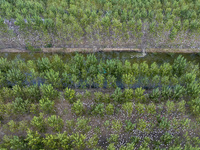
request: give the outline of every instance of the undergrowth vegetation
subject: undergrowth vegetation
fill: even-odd
[[[200,150],[200,131],[199,127],[200,123],[200,85],[199,78],[200,74],[199,65],[188,61],[182,56],[177,57],[172,64],[166,63],[159,65],[155,62],[151,64],[145,62],[132,64],[128,61],[123,62],[117,59],[103,60],[99,60],[92,54],[88,54],[86,58],[82,54],[77,54],[68,62],[64,62],[57,54],[50,58],[44,57],[40,59],[24,61],[20,59],[8,60],[5,58],[0,58],[0,142],[0,149],[4,150],[9,149],[43,149],[47,150],[64,149],[75,149],[80,150],[87,149],[130,150],[134,149],[145,150],[151,149],[190,150]]]
[[[200,0],[1,0],[0,3],[0,48],[23,48],[34,52],[42,50],[39,48],[62,47],[60,48],[76,47],[88,47],[96,49],[108,47],[124,47],[139,48],[143,49],[148,48],[193,48],[197,49],[200,45],[199,39],[200,31]]]

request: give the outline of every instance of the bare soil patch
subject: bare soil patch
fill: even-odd
[[[50,53],[63,53],[80,52],[84,53],[97,52],[114,52],[112,51],[121,52],[141,52],[141,49],[125,48],[103,48],[99,49],[93,48],[41,48],[41,51],[39,52]],[[183,53],[200,53],[200,49],[166,49],[154,48],[150,48],[145,50],[147,51],[145,52],[150,53]],[[10,48],[6,49],[0,49],[0,52],[6,52],[17,53],[26,52],[30,52],[29,50],[25,50]]]

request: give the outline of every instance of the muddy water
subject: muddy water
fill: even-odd
[[[141,53],[133,52],[98,52],[93,54],[100,60],[101,59],[105,60],[110,59],[118,59],[122,61],[123,62],[125,62],[125,60],[129,60],[132,63],[137,62],[137,63],[145,61],[149,64],[156,62],[159,64],[161,64],[165,62],[173,63],[174,59],[176,59],[179,55],[183,55],[188,61],[195,61],[196,63],[200,63],[200,54],[196,53],[195,54],[191,54],[183,53],[184,54],[178,53],[149,53],[145,56],[143,58]],[[54,55],[56,54],[46,53],[0,53],[0,57],[3,57],[9,59],[7,60],[12,60],[16,58],[18,58],[26,61],[29,60],[35,60],[39,58],[45,57],[52,58],[53,54]],[[59,56],[66,62],[70,61],[76,53],[58,53]],[[89,53],[84,53],[82,54],[86,57]]]

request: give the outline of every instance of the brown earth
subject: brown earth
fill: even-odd
[[[43,50],[40,52],[49,53],[53,53],[62,52],[66,53],[75,52],[87,52],[85,53],[92,52],[97,52],[101,51],[105,52],[120,51],[118,52],[126,51],[141,52],[141,49],[124,48],[104,48],[100,49],[86,48],[40,48]],[[200,49],[158,49],[152,48],[150,49],[146,49],[146,52],[149,53],[159,52],[160,53],[200,53]],[[8,49],[1,49],[0,52],[12,52],[16,53],[27,52],[31,52],[27,50],[13,49],[15,48],[10,48]]]

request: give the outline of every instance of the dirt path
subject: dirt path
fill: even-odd
[[[97,50],[98,49],[86,48],[42,48],[42,51],[40,52],[49,53],[55,53],[60,52],[64,53],[77,52],[87,52],[85,53],[92,52],[97,52],[101,51],[105,52],[120,51],[118,52],[126,51],[141,52],[141,50],[139,49],[123,48],[104,48]],[[200,49],[155,49],[151,48],[153,49],[147,49],[146,52],[149,53],[159,52],[160,53],[200,53]],[[0,52],[9,52],[13,53],[29,52],[31,51],[26,50],[22,50],[11,48],[9,49],[1,49]]]

